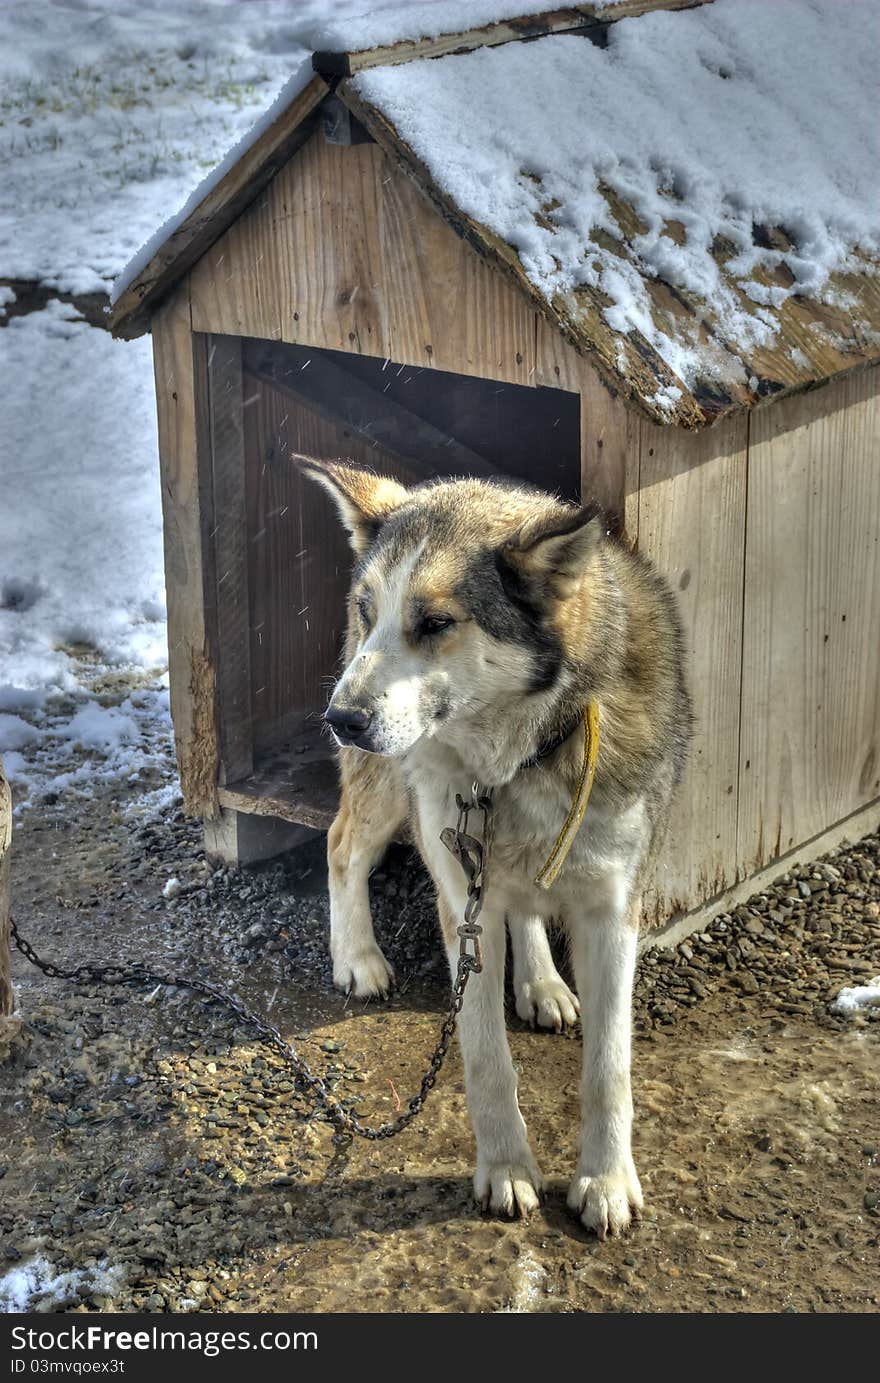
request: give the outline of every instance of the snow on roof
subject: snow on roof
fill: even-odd
[[[524,17],[553,10],[553,5],[546,0],[402,0],[392,0],[392,3],[373,5],[366,14],[336,18],[314,27],[310,34],[316,49],[345,49],[350,51],[438,37],[445,34],[462,32],[516,16]],[[589,7],[597,11],[610,5],[615,0],[593,0]]]
[[[390,139],[440,202],[459,211],[496,257],[512,259],[534,296],[550,307],[577,344],[605,355],[605,364],[657,417],[697,425],[739,403],[848,368],[854,352],[880,347],[880,294],[872,259],[880,250],[880,124],[875,116],[879,0],[717,0],[701,9],[647,14],[611,25],[605,49],[578,35],[563,35],[360,72],[346,84],[377,137]]]
[[[605,11],[616,21],[600,34],[565,33],[428,57],[363,68],[337,86],[338,93],[477,250],[507,271],[604,377],[658,421],[696,427],[774,393],[802,388],[880,357],[880,124],[874,115],[880,0],[691,0],[699,8],[659,10],[619,19],[636,0],[594,0],[582,10]],[[302,66],[261,121],[127,266],[114,288],[111,324],[123,335],[144,331],[152,308],[292,152],[291,133],[328,90]],[[373,61],[385,62],[384,45],[418,40],[511,16],[547,13],[537,0],[412,0],[376,6],[367,15],[314,26],[308,37],[317,45],[374,46]]]

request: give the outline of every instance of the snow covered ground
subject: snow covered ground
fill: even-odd
[[[58,1272],[53,1264],[40,1254],[29,1263],[12,1267],[0,1277],[0,1313],[49,1312],[59,1311],[95,1293],[112,1298],[124,1276],[120,1270],[100,1261],[74,1271]]]
[[[869,1009],[880,1007],[880,974],[870,980],[868,984],[843,987],[831,1007],[832,1012],[842,1015],[849,1016],[855,1015]]]
[[[170,730],[167,713],[165,612],[154,397],[149,339],[117,343],[69,306],[55,301],[0,328],[0,717],[0,748],[19,809],[62,790],[86,792],[97,777],[128,777],[163,757],[170,773]],[[15,292],[2,280],[31,280],[68,293],[106,292],[130,256],[254,122],[312,48],[313,35],[328,20],[364,12],[369,0],[51,0],[0,1],[0,315],[14,304]],[[91,725],[91,744],[79,733]]]

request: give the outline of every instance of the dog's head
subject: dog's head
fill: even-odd
[[[349,661],[329,704],[325,717],[338,742],[385,755],[403,755],[425,736],[451,741],[461,730],[495,722],[517,703],[558,689],[570,656],[566,646],[572,602],[580,606],[604,529],[603,516],[594,509],[577,509],[541,492],[478,480],[439,481],[409,489],[392,480],[350,466],[302,460],[302,469],[332,495],[357,557],[351,591]]]

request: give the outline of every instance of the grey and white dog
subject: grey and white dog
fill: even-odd
[[[599,1236],[624,1230],[643,1203],[631,1149],[631,996],[643,884],[659,850],[671,799],[685,759],[691,726],[680,626],[672,595],[651,564],[608,536],[600,512],[572,507],[540,491],[473,480],[436,482],[410,489],[352,466],[306,462],[303,468],[331,494],[355,551],[345,663],[325,716],[340,747],[342,800],[328,840],[335,982],[364,996],[387,991],[392,972],[374,940],[366,877],[405,820],[436,886],[441,925],[454,972],[467,887],[461,869],[440,841],[441,829],[455,823],[455,793],[467,795],[474,780],[494,790],[490,882],[481,919],[484,969],[469,985],[459,1024],[470,1116],[477,1142],[476,1199],[504,1214],[527,1214],[537,1206],[542,1182],[517,1100],[517,1083],[506,1036],[502,995],[507,923],[512,937],[517,1008],[521,1015],[556,1028],[575,1020],[579,1004],[553,967],[544,926],[551,917],[566,926],[582,1015],[584,1058],[579,1158],[567,1198],[574,1213]],[[593,789],[582,828],[549,891],[534,882],[571,810],[584,760],[583,711],[591,701],[599,708],[600,742]]]

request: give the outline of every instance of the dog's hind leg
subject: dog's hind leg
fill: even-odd
[[[526,1127],[517,1102],[517,1079],[508,1044],[504,1016],[503,990],[506,935],[503,915],[492,915],[487,907],[481,915],[482,972],[470,976],[458,1022],[459,1039],[464,1063],[467,1103],[477,1147],[477,1165],[474,1178],[475,1197],[483,1207],[505,1215],[525,1217],[537,1207],[542,1180],[528,1141]],[[438,889],[438,907],[452,974],[456,972],[459,955],[458,927],[465,903],[463,893],[453,908]]]
[[[512,917],[507,918],[513,956],[513,982],[517,1015],[533,1026],[560,1031],[576,1023],[579,1015],[579,1002],[557,971],[552,956],[545,921],[540,917]]]
[[[370,912],[368,880],[371,870],[378,864],[395,834],[399,832],[407,818],[407,796],[400,771],[393,761],[346,748],[340,752],[341,806],[328,834],[328,864],[331,920],[331,948],[334,982],[339,988],[360,997],[385,996],[393,980],[393,971],[376,942]]]

